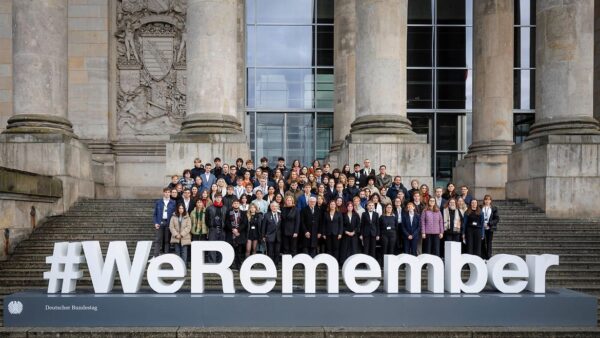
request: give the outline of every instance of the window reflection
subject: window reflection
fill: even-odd
[[[313,20],[313,0],[254,0],[256,8],[256,23],[281,24],[281,23],[292,24],[311,24]]]
[[[313,55],[312,51],[313,35],[311,26],[256,26],[256,40],[255,61],[257,66],[288,66],[309,67],[312,65]],[[253,39],[249,34],[249,41]]]
[[[318,69],[317,74],[316,81],[315,108],[333,108],[334,104],[334,78],[333,69]]]
[[[258,68],[256,71],[256,80],[255,103],[257,108],[261,108],[265,107],[272,108],[312,108],[314,79],[311,69],[264,69]]]

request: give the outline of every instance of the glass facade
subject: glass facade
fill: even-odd
[[[246,4],[247,44],[246,66],[247,76],[247,128],[254,160],[266,155],[272,160],[283,154],[290,162],[296,158],[308,165],[313,158],[324,159],[327,155],[332,138],[333,118],[333,0],[247,0]],[[467,151],[471,140],[473,40],[473,0],[408,0],[407,80],[407,110],[415,132],[427,135],[432,148],[432,172],[437,185],[442,185],[451,179],[453,166]],[[515,0],[515,82],[514,86],[515,142],[523,142],[534,119],[535,47],[535,0]]]
[[[450,180],[455,162],[465,154],[468,148],[470,131],[467,127],[470,123],[472,104],[472,19],[472,0],[409,0],[408,5],[407,74],[407,100],[408,118],[412,121],[414,132],[427,135],[432,149],[432,171],[437,185],[442,185]]]
[[[316,158],[322,159],[326,157],[331,143],[332,134],[334,82],[333,67],[333,0],[247,0],[246,5],[246,29],[247,123],[252,155],[255,161],[266,155],[273,162],[281,155],[290,160],[298,159],[304,164],[308,165]]]

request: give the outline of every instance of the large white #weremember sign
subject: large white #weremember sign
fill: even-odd
[[[445,264],[439,257],[427,254],[416,256],[405,254],[384,256],[383,289],[388,293],[399,293],[398,277],[399,269],[404,268],[406,272],[405,290],[410,293],[421,293],[421,271],[425,266],[427,270],[427,289],[434,293],[480,293],[488,284],[494,289],[504,293],[519,293],[526,289],[535,293],[545,293],[546,270],[551,266],[560,264],[558,255],[527,255],[525,260],[517,256],[504,254],[495,255],[486,263],[480,257],[461,253],[461,242],[445,242]],[[175,254],[167,254],[148,260],[152,244],[151,240],[138,242],[132,262],[125,241],[110,242],[104,258],[98,241],[55,243],[53,255],[46,258],[46,263],[51,265],[51,270],[44,273],[44,279],[48,279],[48,293],[70,293],[75,291],[77,280],[84,275],[78,265],[86,261],[95,293],[109,293],[113,288],[117,270],[124,293],[138,293],[145,272],[149,285],[156,293],[175,293],[183,286],[187,270],[183,260]],[[192,249],[191,276],[191,293],[204,293],[204,274],[217,274],[221,279],[223,293],[235,293],[233,272],[230,267],[234,260],[234,248],[224,241],[196,241],[191,244]],[[332,255],[320,254],[314,257],[304,254],[282,256],[281,273],[282,293],[289,294],[293,292],[293,270],[296,265],[302,265],[305,271],[304,293],[316,293],[316,271],[318,264],[327,268],[327,293],[339,293],[339,264]],[[371,293],[379,288],[382,271],[380,265],[372,256],[357,254],[347,258],[342,267],[343,280],[348,289],[355,293]],[[276,284],[277,269],[273,261],[266,255],[256,254],[247,258],[242,264],[239,275],[241,285],[248,293],[263,294],[270,292]],[[205,263],[205,252],[218,251],[222,257],[221,263]],[[461,277],[461,270],[468,264],[470,276],[465,283]],[[366,268],[358,268],[362,263]]]

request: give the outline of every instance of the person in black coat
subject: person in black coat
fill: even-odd
[[[393,206],[390,204],[386,204],[383,215],[379,219],[379,224],[380,234],[382,241],[382,254],[384,255],[388,254],[393,255],[397,239],[397,218],[393,212]]]
[[[376,251],[376,243],[379,239],[380,234],[379,223],[379,217],[378,213],[374,209],[375,207],[373,202],[369,201],[367,205],[367,211],[363,212],[361,219],[361,223],[360,238],[363,243],[363,253],[371,256],[376,259],[375,253]]]
[[[322,212],[319,207],[316,206],[317,198],[315,197],[310,197],[308,202],[308,206],[302,209],[301,214],[301,232],[304,236],[305,242],[304,246],[310,256],[313,257],[317,254],[317,248],[318,240],[320,237],[320,227]]]
[[[360,218],[358,214],[354,210],[354,205],[351,201],[346,204],[346,213],[343,214],[343,223],[344,231],[342,239],[342,248],[340,256],[340,261],[343,262],[349,257],[353,255],[358,253],[358,238],[360,234]]]
[[[402,214],[402,229],[403,245],[404,253],[413,255],[417,255],[417,250],[418,244],[421,238],[420,231],[420,216],[415,209],[415,205],[410,201],[407,205],[406,210]]]
[[[255,204],[250,204],[246,213],[246,217],[248,221],[248,224],[246,238],[246,258],[251,254],[255,254],[259,239],[262,240],[261,228],[263,216],[259,211],[258,208]]]
[[[273,261],[277,265],[279,260],[279,256],[280,244],[282,239],[281,232],[281,217],[278,203],[272,202],[269,207],[269,211],[264,215],[262,223],[261,232],[262,236],[266,243],[267,247],[267,254]]]
[[[281,215],[282,241],[282,254],[286,254],[295,255],[297,252],[297,241],[300,224],[300,213],[294,202],[294,197],[290,195],[285,197],[284,206],[282,209]]]
[[[463,241],[465,241],[467,246],[467,253],[474,255],[481,256],[481,245],[485,235],[484,221],[484,217],[478,205],[478,201],[476,199],[472,199],[468,209],[467,210],[464,215],[463,227],[461,228]]]
[[[213,241],[222,241],[226,240],[225,228],[225,224],[227,216],[227,210],[223,203],[221,193],[216,193],[214,202],[206,209],[205,220],[206,225],[209,229],[208,240]],[[208,253],[208,262],[212,263],[216,263],[220,261],[220,253],[214,251]]]
[[[337,211],[336,201],[330,201],[328,204],[328,208],[323,215],[323,218],[321,226],[321,233],[324,238],[326,242],[327,253],[333,256],[339,261],[339,253],[340,241],[342,236],[343,228],[343,224],[342,217],[341,213]]]
[[[492,199],[490,195],[485,195],[481,211],[484,220],[485,238],[482,244],[482,258],[486,260],[490,259],[492,256],[492,244],[493,234],[497,229],[497,225],[499,221],[499,216],[497,207],[492,205]]]
[[[239,209],[240,204],[238,199],[234,199],[231,206],[231,209],[227,212],[227,216],[225,222],[225,228],[226,240],[234,247],[235,255],[235,266],[239,269],[244,258],[246,240],[247,236],[247,229],[248,221],[246,217],[246,213]]]

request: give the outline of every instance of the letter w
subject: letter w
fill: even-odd
[[[115,273],[115,265],[118,271],[121,283],[124,293],[135,293],[139,291],[147,263],[152,243],[151,241],[143,241],[137,242],[136,249],[132,265],[129,255],[128,249],[125,241],[118,241],[110,242],[108,248],[106,255],[106,259],[104,262],[100,245],[98,241],[84,241],[82,244],[88,267],[95,293],[107,293],[111,291],[114,285]]]

